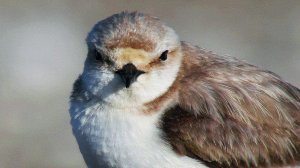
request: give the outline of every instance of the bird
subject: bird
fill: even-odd
[[[132,12],[125,11],[113,15],[97,23],[88,34],[86,40],[88,51],[83,70],[73,85],[73,90],[70,97],[70,106],[69,110],[73,134],[76,139],[85,162],[89,168],[199,168],[216,167],[221,168],[232,167],[274,167],[297,166],[300,160],[300,90],[274,73],[231,56],[221,56],[180,39],[175,30],[156,17],[136,11]]]

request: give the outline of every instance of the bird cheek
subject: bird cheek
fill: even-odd
[[[149,74],[145,73],[143,74],[139,76],[138,76],[136,80],[137,80],[137,82],[143,83],[148,77],[148,75]]]

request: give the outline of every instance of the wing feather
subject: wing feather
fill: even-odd
[[[237,166],[255,166],[280,164],[289,163],[296,163],[297,159],[297,153],[300,149],[299,136],[300,110],[300,90],[283,80],[275,74],[231,57],[223,57],[207,52],[183,42],[182,47],[184,54],[183,64],[180,73],[181,78],[177,82],[179,90],[177,105],[166,112],[163,118],[162,128],[165,133],[167,140],[179,154],[186,155],[206,161],[222,165]]]

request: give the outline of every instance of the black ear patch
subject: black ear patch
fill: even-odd
[[[167,50],[163,52],[159,58],[162,62],[163,61],[167,60],[168,55],[166,54],[168,54],[168,50]]]

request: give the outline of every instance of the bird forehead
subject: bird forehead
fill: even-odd
[[[153,39],[149,38],[147,33],[143,34],[142,32],[140,33],[133,32],[124,30],[124,32],[122,31],[113,32],[111,33],[115,35],[110,35],[114,38],[109,38],[105,40],[105,46],[110,49],[119,48],[127,48],[142,49],[146,51],[152,51],[156,48],[156,44],[155,39]]]
[[[149,53],[142,49],[136,49],[128,47],[129,48],[122,48],[118,49],[117,56],[117,62],[119,65],[123,65],[127,63],[134,63],[136,65],[146,63],[150,61],[151,59],[150,53]]]

